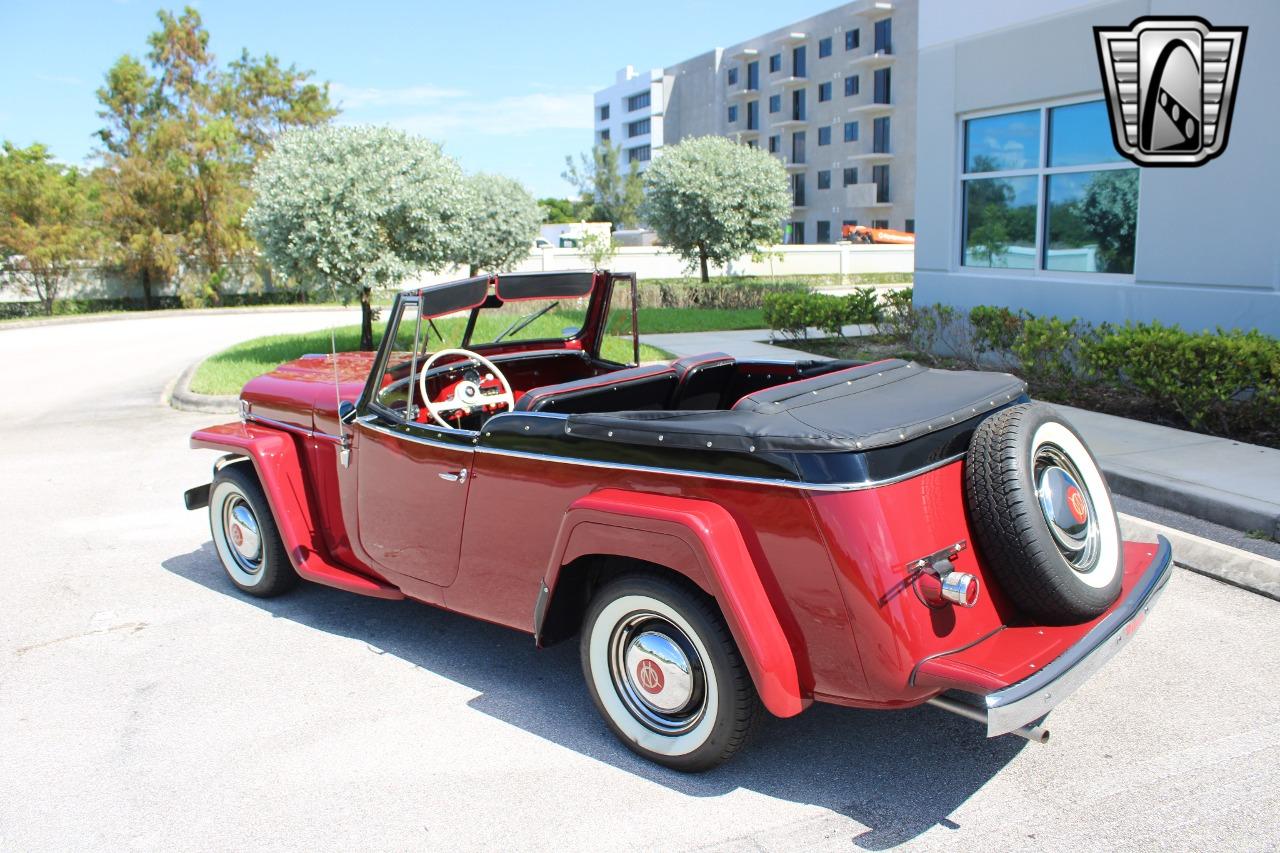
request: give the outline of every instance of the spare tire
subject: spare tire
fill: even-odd
[[[965,484],[974,537],[979,557],[1011,600],[1026,614],[1047,624],[1070,624],[1088,621],[1103,613],[1119,596],[1123,577],[1121,537],[1110,493],[1099,467],[1076,430],[1050,407],[1038,402],[1009,407],[987,418],[977,427],[966,457]]]

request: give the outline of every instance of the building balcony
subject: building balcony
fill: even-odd
[[[809,123],[807,119],[801,119],[787,118],[789,119],[777,120],[770,123],[771,129],[787,131],[806,127]]]
[[[783,77],[772,81],[771,85],[780,87],[784,89],[790,89],[801,88],[813,82],[810,78],[791,75],[792,76]]]
[[[729,58],[739,61],[750,61],[759,57],[759,51],[755,48],[741,48],[730,54]]]
[[[729,130],[728,135],[736,141],[743,144],[749,140],[758,140],[762,133],[757,129],[743,129],[739,130]]]
[[[783,163],[784,167],[787,172],[792,174],[804,172],[808,167],[808,163],[803,161],[795,162],[787,158],[784,158]]]
[[[805,42],[809,36],[805,33],[801,32],[790,32],[778,40],[782,43],[797,46]]]
[[[847,108],[846,114],[862,117],[868,117],[891,114],[894,111],[895,105],[891,103],[882,103],[872,102]]]
[[[896,4],[887,0],[867,0],[856,8],[853,13],[871,21],[879,20],[890,16],[894,13]]]
[[[888,162],[893,160],[895,155],[891,152],[864,152],[846,156],[846,160],[861,162]]]
[[[892,65],[896,60],[896,56],[894,53],[885,51],[878,51],[857,58],[849,62],[851,66],[862,69],[872,69]]]
[[[748,100],[753,97],[760,97],[762,93],[760,89],[751,89],[744,87],[736,87],[726,93],[728,98],[732,100]]]

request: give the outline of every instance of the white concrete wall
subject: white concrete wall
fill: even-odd
[[[1032,5],[1008,0],[970,0],[960,6],[945,0],[922,0],[920,18],[931,23],[921,36],[931,44],[921,49],[918,86],[916,299],[923,303],[941,302],[964,308],[987,303],[1097,322],[1159,321],[1189,329],[1254,328],[1280,336],[1280,167],[1274,151],[1280,128],[1276,91],[1280,78],[1280,2],[1134,0],[1066,5],[1058,0],[1044,8],[1055,14],[1030,20]],[[1201,15],[1213,24],[1249,26],[1227,152],[1198,168],[1141,168],[1135,260],[1133,276],[1028,274],[961,267],[959,175],[962,115],[971,111],[1015,109],[1067,97],[1103,96],[1092,30],[1093,25],[1127,25],[1139,15]],[[940,29],[951,19],[955,35],[949,40]],[[983,34],[973,34],[974,22],[986,22]]]

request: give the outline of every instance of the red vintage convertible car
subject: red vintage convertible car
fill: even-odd
[[[1129,639],[1171,576],[1170,545],[1122,542],[1107,484],[1077,432],[1050,408],[1028,400],[1022,381],[1003,373],[931,370],[906,361],[789,363],[739,360],[718,353],[639,365],[633,275],[575,272],[479,277],[399,294],[378,352],[305,356],[245,385],[239,421],[194,432],[191,446],[221,451],[212,483],[187,492],[188,508],[209,508],[213,542],[231,581],[247,594],[275,596],[302,578],[373,597],[413,599],[526,631],[542,646],[578,635],[587,689],[607,724],[627,746],[654,761],[687,771],[710,768],[740,748],[764,709],[785,718],[817,701],[877,710],[931,703],[986,723],[988,737],[1009,733],[1043,741],[1042,718]],[[631,341],[616,336],[629,319]]]

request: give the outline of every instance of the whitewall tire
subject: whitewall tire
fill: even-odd
[[[260,597],[270,597],[285,592],[297,582],[298,577],[285,552],[266,497],[249,463],[236,463],[222,467],[216,475],[210,490],[209,513],[212,540],[220,560],[230,580],[242,591]]]

